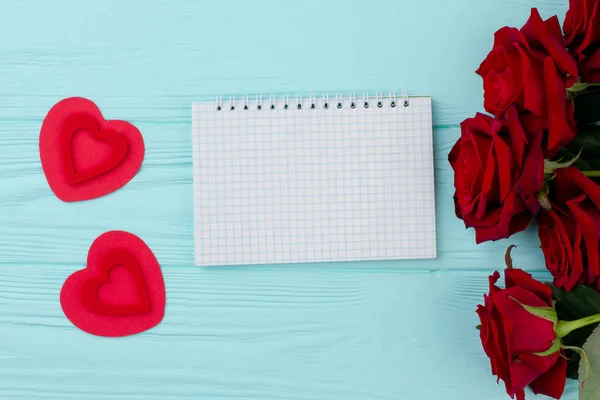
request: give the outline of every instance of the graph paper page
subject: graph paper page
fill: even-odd
[[[301,110],[292,101],[286,110],[281,100],[273,104],[263,103],[261,111],[252,101],[246,111],[240,103],[233,111],[227,103],[218,111],[215,102],[193,103],[193,156],[195,231],[195,263],[200,266],[209,266],[431,258],[436,258],[435,208],[431,103],[430,97],[414,97],[405,108],[400,100],[394,108],[390,99],[384,99],[380,108],[373,100],[367,109],[360,101],[353,109],[345,98],[340,109],[336,103],[325,109],[323,101],[318,101],[314,109],[305,100]]]

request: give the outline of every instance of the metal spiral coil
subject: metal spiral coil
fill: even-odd
[[[297,94],[291,102],[289,95],[274,96],[269,94],[268,99],[263,99],[263,95],[257,95],[253,100],[246,96],[242,96],[239,100],[234,96],[230,96],[228,100],[224,101],[222,96],[216,97],[215,106],[216,111],[233,111],[240,110],[244,111],[257,110],[255,111],[284,110],[316,110],[320,108],[325,109],[342,109],[346,107],[353,109],[360,107],[366,108],[373,107],[379,108],[388,107],[395,108],[400,104],[408,108],[410,104],[409,97],[405,91],[401,95],[397,96],[395,92],[390,92],[386,97],[380,92],[373,96],[366,93],[362,94],[358,102],[356,94],[352,93],[348,95],[336,94],[331,102],[329,95],[325,94],[319,97],[313,94],[306,97]]]

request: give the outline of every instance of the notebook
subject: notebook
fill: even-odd
[[[243,97],[193,103],[193,156],[195,263],[199,266],[241,265],[436,258],[436,240],[431,97],[380,95],[314,96]]]

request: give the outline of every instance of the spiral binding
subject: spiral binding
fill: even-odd
[[[215,108],[217,111],[254,110],[263,111],[282,109],[287,110],[291,109],[302,110],[306,109],[311,110],[315,110],[319,108],[328,109],[332,108],[339,109],[346,107],[353,109],[360,107],[368,108],[373,106],[378,108],[389,107],[395,108],[399,103],[405,107],[409,107],[409,97],[405,91],[398,97],[395,92],[391,92],[385,97],[382,92],[377,92],[374,96],[364,93],[357,99],[356,94],[352,93],[346,96],[337,93],[332,100],[327,93],[319,97],[313,94],[309,95],[308,98],[301,95],[297,95],[290,102],[290,97],[286,95],[277,96],[269,95],[268,99],[263,100],[263,96],[258,95],[252,100],[247,96],[243,96],[238,100],[234,96],[230,96],[228,101],[224,101],[222,96],[216,97]]]

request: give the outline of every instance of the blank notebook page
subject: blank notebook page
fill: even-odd
[[[200,266],[436,258],[435,210],[431,103],[430,97],[411,97],[406,108],[401,99],[383,98],[381,108],[373,99],[367,109],[360,100],[352,109],[351,99],[343,98],[341,109],[335,100],[325,108],[325,100],[311,101],[304,100],[300,110],[294,101],[285,108],[284,100],[262,103],[249,101],[247,111],[239,100],[232,111],[228,101],[218,111],[216,101],[193,103],[193,160],[195,228],[195,263]]]

